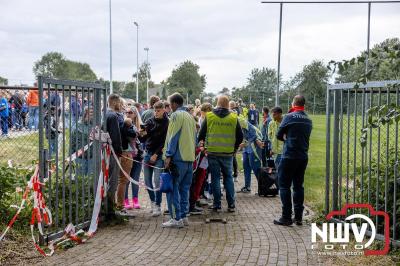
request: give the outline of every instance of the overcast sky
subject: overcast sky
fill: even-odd
[[[152,68],[153,80],[157,83],[167,78],[175,66],[187,59],[192,60],[200,66],[200,72],[207,75],[207,91],[217,91],[224,87],[243,86],[252,68],[265,66],[276,69],[278,46],[279,4],[263,4],[255,0],[112,0],[113,52],[113,80],[129,81],[136,68],[136,31],[133,21],[137,20],[140,26],[139,39],[139,62],[145,60],[144,46],[150,47],[149,58]],[[33,63],[45,53],[51,51],[61,52],[69,59],[89,63],[98,76],[109,80],[109,13],[107,0],[0,0],[0,76],[8,78],[10,84],[32,83],[34,78],[32,71]],[[286,80],[314,59],[322,59],[326,62],[332,59],[345,59],[353,56],[366,47],[367,31],[367,4],[305,5],[296,4],[284,6],[283,20],[281,72]],[[372,4],[371,43],[375,44],[389,37],[400,37],[400,4]]]

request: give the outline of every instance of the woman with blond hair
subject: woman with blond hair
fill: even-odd
[[[129,143],[129,146],[132,153],[133,164],[130,173],[131,178],[135,180],[135,181],[139,181],[140,174],[142,169],[143,151],[139,140],[136,136],[135,138],[131,139]],[[137,184],[131,183],[132,191],[132,204],[130,204],[129,199],[128,193],[129,187],[129,182],[126,187],[125,194],[124,208],[129,209],[135,208],[136,209],[140,209],[140,205],[138,199],[138,194],[139,188]],[[138,136],[138,134],[142,121],[139,112],[135,106],[131,105],[131,106],[127,107],[125,113],[126,117],[132,121],[132,125]]]

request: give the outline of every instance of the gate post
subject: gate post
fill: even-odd
[[[335,90],[334,93],[334,108],[333,113],[334,117],[333,140],[333,148],[332,173],[332,210],[338,210],[338,182],[339,164],[338,160],[339,156],[339,122],[340,106],[339,96],[340,98],[339,91],[340,90]]]
[[[326,167],[325,188],[325,214],[329,214],[329,209],[330,182],[330,127],[330,114],[330,93],[329,84],[328,87],[326,91]]]

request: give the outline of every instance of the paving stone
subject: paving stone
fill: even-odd
[[[109,227],[100,227],[94,238],[90,239],[87,243],[77,246],[67,251],[56,250],[56,254],[41,261],[38,265],[136,265],[278,265],[316,265],[321,262],[311,254],[310,245],[310,226],[302,226],[282,227],[274,225],[272,220],[280,216],[281,206],[279,197],[268,198],[255,196],[254,194],[237,193],[237,211],[233,215],[226,212],[226,203],[223,198],[223,213],[218,216],[227,218],[228,224],[217,223],[205,224],[205,217],[211,217],[215,215],[208,212],[203,216],[189,216],[190,225],[181,229],[175,229],[161,228],[161,222],[168,220],[168,217],[151,217],[149,213],[149,202],[147,192],[141,189],[139,198],[143,209],[130,211],[137,216],[124,225]],[[243,180],[239,183],[235,183],[236,189],[241,187]],[[255,183],[251,191],[257,191]],[[166,200],[164,195],[163,201],[164,209]]]

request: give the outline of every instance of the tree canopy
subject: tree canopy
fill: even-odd
[[[49,52],[42,56],[42,58],[34,63],[33,69],[33,73],[37,76],[41,75],[43,76],[60,79],[82,80],[87,81],[97,81],[97,76],[88,64],[74,61],[66,59],[64,55],[60,53],[56,52]]]
[[[194,102],[195,99],[200,97],[204,90],[206,85],[206,76],[199,73],[200,67],[196,64],[188,60],[179,65],[177,68],[173,69],[171,75],[167,79],[165,84],[167,91],[171,94],[175,92],[180,92],[185,98],[187,94],[190,102]]]
[[[0,76],[0,85],[8,85],[8,79],[6,78],[4,78]]]

